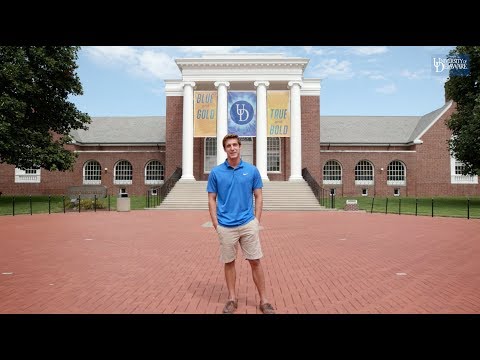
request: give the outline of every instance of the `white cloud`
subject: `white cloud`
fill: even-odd
[[[386,77],[380,74],[373,74],[369,76],[370,79],[375,80],[386,80]]]
[[[449,76],[432,76],[436,82],[437,82],[443,85],[449,80]]]
[[[318,55],[330,55],[335,53],[335,50],[329,49],[316,48],[311,46],[305,46],[303,48],[307,54]]]
[[[384,85],[386,86],[376,88],[375,91],[380,93],[387,94],[392,94],[396,92],[397,90],[395,84],[391,83],[392,84]]]
[[[126,46],[94,46],[92,47],[86,47],[86,52],[89,57],[93,60],[99,63],[110,65],[110,64],[129,63],[135,59],[137,51],[134,48]]]
[[[179,77],[180,73],[175,63],[173,58],[166,53],[154,48],[137,48],[125,46],[112,46],[102,47],[87,47],[86,51],[89,57],[96,62],[106,66],[116,66],[135,76],[150,79],[160,79],[160,80]]]
[[[147,77],[153,77],[158,79],[162,79],[180,76],[180,72],[174,61],[174,59],[168,55],[164,53],[159,52],[155,52],[147,50],[142,52],[138,54],[137,60],[137,64],[131,68],[133,72]]]
[[[231,53],[242,48],[239,46],[181,46],[177,48],[182,52],[185,53],[211,53],[222,54]]]
[[[163,88],[151,88],[150,91],[156,95],[159,96],[163,97],[165,93]]]
[[[313,67],[311,75],[315,77],[326,78],[348,79],[352,78],[354,74],[351,68],[351,63],[348,61],[339,61],[336,59],[327,59],[320,62],[320,63]]]
[[[415,80],[427,78],[426,70],[422,69],[423,70],[413,71],[412,71],[405,69],[400,72],[400,76],[405,77],[411,80]]]
[[[361,71],[360,74],[367,77],[372,80],[387,80],[387,78],[383,75],[381,74],[377,71],[363,70],[365,71]]]
[[[367,56],[381,54],[388,52],[388,48],[385,46],[358,46],[356,47],[351,47],[350,50],[351,53],[357,55],[363,56]]]
[[[424,49],[429,52],[436,52],[447,53],[451,50],[455,48],[454,46],[424,46]]]

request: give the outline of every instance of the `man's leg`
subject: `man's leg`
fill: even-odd
[[[252,272],[253,280],[257,288],[260,298],[261,305],[263,303],[264,303],[268,302],[266,298],[265,283],[265,279],[263,270],[260,259],[255,259],[257,260],[248,260],[251,266]]]
[[[225,263],[225,276],[228,292],[228,300],[234,300],[236,299],[235,290],[236,277],[235,260],[233,260],[233,261],[229,263]]]
[[[260,259],[254,260],[248,260],[251,266],[253,279],[259,293],[260,299],[260,308],[263,313],[269,314],[273,314],[275,313],[274,309],[268,301],[266,296],[265,279],[262,265]]]
[[[235,290],[236,275],[235,264],[235,260],[225,264],[225,277],[228,290],[228,300],[225,305],[223,309],[223,313],[230,314],[234,313],[238,306],[238,300],[236,299]]]

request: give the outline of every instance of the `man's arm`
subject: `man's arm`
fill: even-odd
[[[212,224],[216,231],[218,224],[217,215],[216,204],[216,200],[217,194],[215,193],[210,193],[209,191],[208,196],[208,203],[209,211],[212,223]]]
[[[255,216],[260,223],[263,207],[263,197],[262,188],[259,188],[254,190],[255,204]]]

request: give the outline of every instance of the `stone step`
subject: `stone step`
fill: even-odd
[[[298,182],[276,182],[270,181],[264,183],[263,192],[264,210],[325,210],[325,208],[319,204],[313,193],[306,182],[302,181]],[[178,182],[165,199],[157,208],[158,210],[179,209],[191,209],[208,210],[208,195],[206,191],[207,181],[193,181],[191,182]]]

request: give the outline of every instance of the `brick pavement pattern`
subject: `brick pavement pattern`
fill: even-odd
[[[219,261],[218,240],[210,222],[208,211],[134,211],[125,213],[111,212],[0,216],[0,314],[221,314],[227,296],[222,265]],[[371,214],[363,212],[272,212],[263,213],[260,233],[265,257],[263,261],[269,297],[278,314],[434,314],[446,313],[467,314],[480,314],[480,221],[454,218],[402,216],[391,214]],[[238,253],[237,264],[238,314],[259,314],[258,296],[252,280],[250,266]]]

